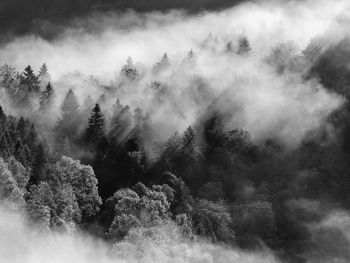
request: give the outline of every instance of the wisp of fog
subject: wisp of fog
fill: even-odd
[[[33,227],[19,211],[10,211],[7,207],[2,205],[0,209],[1,213],[0,222],[0,254],[1,262],[8,263],[18,263],[22,262],[31,263],[42,263],[46,262],[55,263],[65,263],[69,262],[82,263],[110,263],[114,262],[118,263],[157,262],[184,262],[198,262],[217,263],[234,262],[253,263],[257,262],[268,263],[278,263],[277,259],[268,251],[246,252],[203,242],[196,242],[178,239],[173,235],[167,235],[169,230],[165,228],[160,228],[164,233],[162,240],[144,239],[132,239],[126,238],[126,240],[114,246],[100,240],[79,232],[65,233],[48,232],[44,230]]]

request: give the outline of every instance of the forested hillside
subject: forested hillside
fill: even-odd
[[[215,243],[222,243],[247,249],[259,247],[262,242],[280,254],[281,258],[294,262],[315,243],[305,226],[321,219],[323,209],[333,206],[349,210],[349,132],[349,108],[347,103],[327,117],[327,125],[322,126],[316,131],[310,131],[297,147],[287,148],[284,142],[273,137],[257,142],[252,141],[249,133],[237,127],[229,130],[225,127],[226,116],[217,109],[215,104],[209,105],[198,120],[182,132],[175,131],[167,140],[160,140],[149,115],[141,107],[133,108],[123,102],[123,94],[137,84],[148,73],[153,79],[145,90],[155,103],[161,105],[168,102],[173,92],[168,84],[170,80],[185,68],[190,72],[199,56],[191,50],[181,63],[181,67],[176,70],[166,53],[148,72],[140,72],[130,57],[121,69],[115,82],[109,86],[100,85],[97,79],[85,79],[84,83],[93,81],[99,93],[99,97],[84,94],[85,100],[79,101],[74,89],[68,89],[63,98],[58,97],[55,83],[51,83],[50,72],[45,63],[37,74],[28,65],[22,73],[7,65],[0,67],[1,93],[9,102],[1,111],[1,197],[19,207],[23,207],[34,222],[42,227],[64,231],[77,227],[87,229],[94,234],[114,242],[121,240],[132,231],[137,231],[137,235],[145,235],[164,222],[175,222],[185,238],[203,237]],[[295,69],[309,68],[301,77],[306,81],[317,76],[329,90],[347,97],[348,93],[342,89],[349,70],[338,71],[330,61],[349,40],[345,40],[314,58],[319,46],[312,42],[300,55],[283,57],[291,46],[282,44],[274,48],[264,62],[278,74],[301,74]],[[254,55],[248,39],[244,36],[236,43],[229,41],[220,54],[249,60]],[[204,96],[207,84],[194,75],[192,85],[186,92],[194,92],[200,96]],[[329,125],[333,127],[338,138],[330,138]],[[15,117],[8,114],[7,108],[17,110],[19,115]],[[20,111],[27,117],[21,117]]]
[[[59,27],[61,22],[77,15],[89,17],[80,24],[66,28],[54,39],[48,40],[35,35],[10,39],[0,49],[0,262],[108,262],[185,262],[225,262],[308,263],[349,262],[350,226],[350,91],[350,37],[348,33],[348,5],[345,0],[335,4],[326,0],[288,3],[245,4],[228,10],[188,15],[179,11],[140,14],[135,12],[89,16],[94,10],[122,10],[131,7],[139,11],[159,10],[182,7],[194,12],[202,7],[216,10],[231,5],[232,1],[102,1],[78,1],[32,1],[0,1],[0,15],[7,30],[15,23],[20,27],[32,18],[47,19]],[[26,5],[17,12],[9,12],[20,5]]]

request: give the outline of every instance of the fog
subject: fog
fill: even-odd
[[[39,263],[43,262],[58,263],[74,262],[79,263],[93,263],[100,262],[104,263],[119,262],[135,263],[140,262],[179,262],[183,263],[190,262],[222,263],[231,262],[254,263],[276,263],[281,262],[262,243],[261,249],[251,250],[243,250],[222,245],[209,243],[204,240],[196,239],[192,240],[184,239],[177,231],[176,227],[170,223],[162,225],[153,230],[153,236],[143,235],[134,230],[122,241],[112,244],[77,230],[63,233],[55,232],[40,228],[26,219],[25,215],[19,210],[10,209],[2,204],[0,208],[0,257],[2,262],[11,263],[23,262],[30,263]],[[348,250],[350,240],[349,225],[349,214],[342,210],[333,210],[323,211],[318,211],[323,214],[322,219],[309,225],[307,230],[311,233],[314,246],[307,250],[307,262],[346,262],[350,258]]]
[[[270,251],[244,251],[198,241],[180,240],[173,234],[169,234],[169,228],[161,227],[158,230],[162,239],[158,240],[149,238],[137,238],[132,239],[128,237],[123,241],[114,245],[110,244],[77,231],[69,233],[57,233],[37,228],[28,222],[23,215],[18,212],[10,211],[2,206],[0,209],[1,214],[0,219],[0,254],[1,262],[8,263],[42,263],[46,262],[55,263],[65,263],[69,262],[82,263],[121,263],[126,262],[130,263],[143,262],[209,262],[217,262],[270,263],[276,263],[278,262]]]
[[[261,1],[256,3],[248,2],[232,8],[218,12],[203,12],[197,15],[188,15],[182,11],[156,12],[141,15],[131,11],[124,13],[95,14],[83,20],[72,20],[69,26],[53,40],[49,41],[33,35],[15,38],[0,48],[0,60],[21,69],[30,63],[37,70],[44,62],[48,64],[60,102],[68,88],[74,88],[82,103],[88,94],[95,98],[102,94],[100,85],[118,86],[118,75],[127,58],[132,57],[140,74],[138,81],[127,87],[127,92],[120,91],[102,107],[105,112],[111,112],[110,107],[119,96],[123,104],[129,104],[132,108],[141,107],[150,117],[160,140],[165,140],[175,131],[181,132],[205,115],[209,108],[227,116],[227,128],[231,129],[239,127],[248,131],[256,142],[271,138],[280,139],[287,147],[296,147],[307,134],[321,127],[327,126],[326,119],[332,112],[343,104],[344,99],[326,90],[315,80],[303,81],[303,74],[308,70],[309,62],[304,62],[296,65],[297,71],[278,74],[264,62],[275,45],[292,41],[295,48],[288,59],[297,59],[312,40],[321,39],[323,48],[336,43],[347,35],[349,5],[348,1],[317,1],[311,0],[297,2]],[[237,49],[237,40],[246,35],[253,50],[247,59],[236,54],[228,55],[224,52],[226,44],[232,40],[234,50]],[[156,95],[147,89],[153,80],[159,80],[170,89],[169,96],[162,102],[155,103]],[[171,64],[171,70],[161,76],[153,76],[150,72],[153,65],[161,58],[164,53],[168,54]],[[190,49],[196,53],[196,63],[189,68],[184,67],[183,61]],[[85,80],[89,75],[94,75],[99,84],[88,84]],[[79,77],[72,80],[66,73],[80,71]]]
[[[76,70],[89,74],[113,73],[119,70],[129,55],[139,62],[149,66],[158,61],[159,57],[166,51],[173,60],[179,59],[191,49],[199,52],[202,41],[211,33],[222,39],[235,39],[243,34],[247,35],[257,56],[264,56],[275,44],[291,40],[295,42],[303,50],[312,38],[326,34],[331,34],[331,40],[339,36],[342,31],[336,32],[344,25],[349,6],[348,1],[329,1],[325,0],[317,1],[306,1],[294,2],[274,1],[242,4],[236,7],[219,12],[206,12],[196,15],[188,15],[181,11],[171,11],[167,13],[155,12],[141,15],[130,11],[124,14],[116,14],[94,15],[84,20],[73,20],[70,27],[65,30],[52,41],[47,41],[37,36],[29,35],[25,37],[16,38],[2,47],[0,54],[1,61],[10,63],[19,68],[23,68],[30,61],[33,66],[38,69],[44,61],[51,67],[51,75],[56,79],[68,72]]]
[[[329,87],[324,87],[318,77],[307,73],[313,64],[324,51],[349,37],[350,1],[306,0],[302,1],[266,1],[248,2],[220,11],[206,11],[196,14],[190,14],[180,10],[139,14],[133,11],[118,13],[95,13],[86,18],[70,20],[63,30],[59,28],[54,38],[48,41],[34,34],[19,37],[14,35],[0,47],[0,64],[9,64],[21,72],[29,63],[37,73],[43,63],[47,63],[55,91],[54,102],[44,111],[39,111],[37,96],[22,108],[10,103],[4,87],[0,94],[0,102],[7,114],[24,115],[35,122],[40,137],[53,145],[57,120],[60,116],[62,102],[68,90],[73,89],[78,98],[82,117],[77,129],[82,143],[91,110],[84,102],[91,96],[93,104],[99,102],[105,118],[107,136],[115,102],[119,99],[122,105],[130,105],[130,117],[136,108],[141,108],[153,134],[145,132],[138,139],[150,144],[156,141],[158,146],[165,142],[176,132],[182,133],[190,125],[196,129],[196,137],[205,121],[216,113],[222,118],[225,132],[236,128],[248,131],[254,144],[259,146],[270,139],[276,140],[286,149],[296,150],[305,139],[323,132],[326,139],[337,138],[335,129],[329,120],[333,113],[346,104],[346,98]],[[0,206],[0,262],[18,263],[63,262],[89,263],[132,262],[208,262],[279,263],[277,252],[272,252],[262,242],[257,250],[244,250],[197,238],[185,239],[172,221],[147,230],[153,235],[146,235],[141,228],[134,229],[119,244],[103,240],[78,229],[65,233],[44,229],[27,220],[25,213]],[[301,249],[306,262],[349,262],[350,231],[349,214],[332,204],[323,209],[321,202],[309,199],[291,204],[312,215],[310,220],[299,219],[300,223],[311,237],[309,247],[303,247],[303,240],[293,240]],[[323,163],[329,156],[315,153],[317,159],[304,167],[295,156],[291,163],[281,174],[279,165],[288,163],[290,159],[281,161],[277,158],[266,164],[267,169],[253,167],[247,178],[255,174],[264,179],[267,172],[267,185],[275,183],[275,173],[284,180],[299,169],[315,170],[316,182],[328,179],[328,172],[335,170],[334,178],[324,182],[335,192],[343,186],[341,180],[348,178],[342,161],[349,155],[339,157],[326,149],[321,149],[335,159],[334,163]],[[244,185],[238,181],[250,171],[238,167],[252,167],[242,161],[221,174],[219,168],[215,180],[230,181],[229,187]],[[282,190],[292,191],[288,181],[285,186],[266,188],[258,179],[258,183],[251,182],[252,192],[261,190],[262,196],[276,194],[265,202],[284,202]],[[129,56],[133,60],[132,65],[138,73],[134,79],[128,79],[120,73]],[[168,54],[170,66],[158,72],[154,72],[154,65],[161,60],[164,53]],[[93,154],[78,146],[73,156],[93,160]],[[239,41],[245,37],[249,40],[250,50],[243,54],[239,52]],[[117,169],[110,172],[113,181],[122,178],[124,169]],[[116,156],[109,156],[114,162],[107,169],[118,165]],[[236,202],[236,189],[232,189],[232,203]],[[212,183],[213,178],[209,177],[199,184]],[[294,192],[303,191],[303,180]],[[268,211],[278,210],[273,203]],[[105,170],[101,169],[99,176],[103,178]],[[188,57],[190,49],[194,52],[192,57]],[[125,149],[127,157],[133,153]],[[326,189],[316,184],[315,188]],[[312,184],[307,180],[306,187]],[[321,165],[316,163],[319,157]],[[232,182],[237,179],[237,185]]]

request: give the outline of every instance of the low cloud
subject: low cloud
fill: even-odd
[[[11,64],[22,70],[29,63],[37,69],[46,61],[53,79],[59,104],[68,88],[74,88],[82,103],[88,94],[97,99],[103,92],[102,86],[109,86],[116,91],[113,96],[108,96],[107,101],[102,107],[105,112],[110,112],[112,103],[119,97],[123,104],[129,104],[132,108],[141,107],[153,123],[159,139],[164,141],[175,131],[181,132],[201,118],[212,108],[228,118],[227,129],[242,128],[250,132],[253,140],[258,142],[271,138],[276,138],[291,147],[297,146],[307,134],[327,124],[327,117],[344,103],[344,98],[331,92],[314,80],[304,81],[303,74],[307,68],[307,63],[296,64],[297,71],[279,74],[264,61],[277,44],[292,41],[296,47],[295,54],[289,60],[305,59],[302,52],[312,40],[319,39],[324,47],[336,43],[347,35],[348,16],[350,4],[346,1],[302,1],[283,2],[273,1],[249,2],[218,12],[205,12],[195,15],[189,15],[181,11],[170,11],[166,13],[154,12],[141,15],[131,11],[121,14],[94,15],[84,20],[76,20],[51,42],[32,35],[16,38],[0,48],[0,61]],[[118,75],[128,56],[132,57],[141,74],[138,80],[121,90]],[[233,50],[237,50],[237,42],[243,36],[247,37],[253,50],[249,56],[241,56],[235,53],[229,55],[224,52],[228,42],[232,40]],[[162,76],[154,76],[151,72],[152,66],[162,57],[163,53],[167,53],[171,63],[171,70]],[[168,93],[161,101],[157,101],[159,94],[149,90],[151,81],[159,81],[168,88]],[[184,67],[183,61],[190,49],[196,53],[196,64],[188,68]],[[65,74],[76,70],[82,73],[76,82]],[[98,81],[94,84],[86,81],[88,75],[94,75]]]
[[[67,233],[48,232],[36,228],[29,224],[22,215],[1,207],[0,226],[0,257],[2,262],[11,263],[39,263],[43,262],[58,263],[74,262],[79,263],[113,263],[164,262],[192,262],[221,263],[232,262],[253,263],[257,262],[262,263],[275,263],[280,262],[268,251],[256,251],[252,252],[215,245],[203,242],[192,241],[175,238],[174,235],[167,235],[166,229],[160,228],[159,233],[164,233],[159,240],[141,237],[132,239],[128,237],[124,240],[114,245],[82,233],[77,232]]]

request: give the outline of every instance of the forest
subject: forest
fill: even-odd
[[[304,47],[300,49],[294,41],[279,42],[262,50],[248,32],[229,37],[207,32],[198,44],[176,53],[159,51],[157,58],[149,63],[144,63],[134,56],[126,57],[121,66],[109,77],[68,70],[61,75],[54,70],[62,65],[43,61],[38,69],[27,60],[25,67],[19,68],[17,58],[7,62],[0,51],[0,57],[4,63],[0,67],[0,186],[1,214],[6,214],[3,210],[24,214],[31,228],[42,233],[82,233],[107,245],[109,252],[122,261],[100,261],[105,262],[230,262],[231,251],[240,251],[234,262],[346,262],[350,260],[349,248],[350,170],[350,91],[350,37],[338,34],[335,39],[325,34],[309,39]],[[212,259],[207,261],[189,251],[202,251],[194,244],[206,244],[203,252],[214,255]],[[250,255],[263,250],[262,258],[250,260]],[[157,256],[160,252],[167,256],[163,260]],[[187,251],[181,244],[191,244]]]

